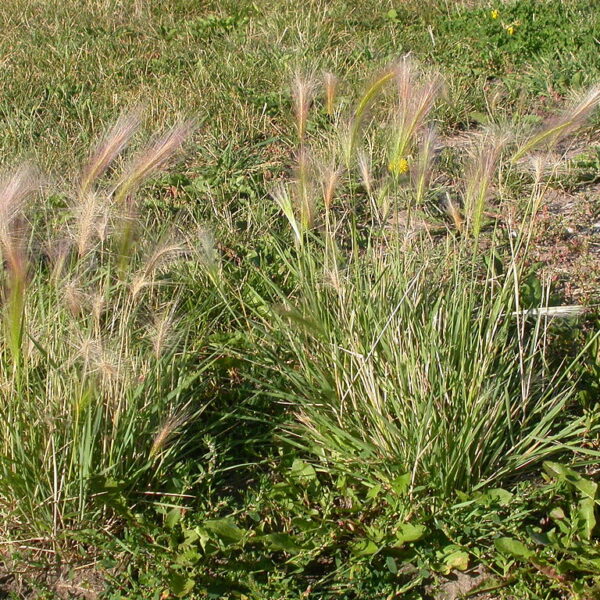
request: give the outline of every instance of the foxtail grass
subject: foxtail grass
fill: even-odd
[[[288,441],[310,452],[320,468],[389,484],[401,476],[409,476],[412,491],[425,489],[442,497],[496,483],[534,468],[556,455],[595,456],[587,441],[599,434],[598,421],[569,410],[577,396],[577,357],[557,358],[548,343],[557,319],[583,315],[579,307],[549,307],[550,288],[545,287],[538,307],[523,307],[523,291],[528,273],[527,254],[532,242],[535,220],[548,186],[547,172],[539,159],[526,206],[518,206],[505,197],[502,176],[511,166],[511,134],[486,132],[473,136],[473,151],[462,164],[462,171],[438,192],[452,226],[409,237],[386,226],[386,217],[393,209],[409,211],[415,202],[421,211],[430,210],[429,191],[437,169],[435,148],[442,144],[427,125],[430,112],[441,88],[438,78],[426,79],[407,59],[381,74],[362,96],[351,119],[350,137],[332,153],[331,162],[341,155],[347,166],[356,149],[366,111],[387,82],[398,81],[398,104],[387,111],[383,105],[376,115],[392,114],[392,119],[364,132],[366,149],[358,150],[358,173],[347,167],[338,190],[340,210],[331,210],[333,184],[322,184],[326,228],[311,227],[288,192],[290,184],[281,183],[274,197],[290,225],[296,244],[292,252],[284,238],[274,245],[287,268],[284,290],[267,275],[253,293],[254,303],[245,307],[256,338],[262,340],[252,360],[270,371],[264,379],[264,390],[294,410],[295,422],[286,431]],[[590,94],[553,130],[561,136],[589,115],[596,96]],[[400,177],[388,168],[389,140],[379,134],[388,126],[393,133],[391,158],[409,160],[409,177]],[[519,151],[526,155],[555,135],[546,130]],[[485,228],[484,217],[491,200],[501,214]],[[301,149],[320,157],[307,134]],[[311,223],[320,221],[317,202],[311,204]],[[256,296],[262,296],[261,311],[254,309]],[[304,180],[303,190],[319,188]],[[268,305],[280,307],[263,313]]]
[[[411,173],[412,182],[415,192],[415,202],[416,206],[422,206],[431,182],[433,161],[435,148],[437,141],[437,136],[434,129],[430,127],[423,135],[418,150],[417,159]]]
[[[102,179],[128,144],[137,127],[137,119],[126,115],[113,127],[94,150],[64,209],[59,209],[46,221],[28,200],[40,186],[40,177],[34,171],[22,169],[5,179],[0,188],[0,239],[3,329],[0,338],[0,386],[3,396],[0,408],[0,509],[3,539],[33,534],[56,542],[64,532],[93,521],[107,523],[128,509],[149,489],[159,494],[170,476],[170,469],[193,438],[184,433],[187,423],[195,422],[206,407],[201,379],[211,360],[194,357],[186,351],[192,332],[204,328],[203,319],[183,318],[179,302],[186,289],[186,272],[203,259],[204,250],[176,232],[177,222],[157,224],[138,209],[141,186],[165,166],[191,131],[188,123],[176,127],[130,159],[116,187]],[[204,301],[213,306],[212,292],[195,300],[201,314]]]
[[[516,162],[531,152],[542,147],[549,150],[556,146],[563,139],[574,132],[585,123],[600,104],[600,85],[596,85],[578,96],[570,106],[565,109],[561,115],[548,119],[543,125],[540,130],[534,133],[520,145],[511,158],[512,162]]]
[[[25,299],[28,285],[29,267],[28,253],[29,237],[27,225],[23,213],[26,203],[41,186],[32,167],[23,167],[4,179],[0,186],[0,254],[5,266],[3,276],[0,280],[2,302],[4,309],[4,334],[12,362],[12,369],[9,360],[5,367],[8,372],[18,373],[22,364],[22,346],[25,324]]]
[[[304,140],[309,110],[312,103],[315,90],[315,84],[310,78],[301,76],[300,74],[296,74],[293,81],[292,90],[292,94],[294,109],[296,120],[296,126],[298,139],[301,144]]]
[[[477,239],[481,231],[484,213],[490,189],[495,177],[502,150],[507,138],[491,134],[486,134],[479,141],[474,152],[467,166],[464,204],[467,226],[471,234]]]
[[[333,117],[335,113],[335,103],[338,84],[338,79],[333,73],[327,72],[323,76],[325,91],[325,109],[326,113],[329,117]]]
[[[362,124],[368,110],[381,90],[390,82],[394,79],[397,70],[395,65],[386,69],[371,82],[364,93],[359,100],[350,123],[349,133],[345,145],[345,153],[346,165],[349,166],[351,161],[352,156],[357,146]]]
[[[395,76],[398,94],[398,105],[393,117],[391,141],[392,146],[389,159],[390,171],[396,175],[400,175],[409,170],[409,156],[413,148],[417,134],[424,124],[438,97],[441,90],[441,80],[437,76],[426,78],[422,81],[419,80],[422,76],[408,57],[404,57],[398,65]]]

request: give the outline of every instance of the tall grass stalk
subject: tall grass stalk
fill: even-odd
[[[346,166],[349,167],[351,162],[352,156],[356,148],[363,121],[369,108],[379,93],[387,83],[393,80],[396,74],[396,66],[394,65],[386,69],[371,82],[359,101],[353,115],[350,124],[349,134],[345,143],[345,154]]]
[[[434,152],[437,141],[437,137],[435,129],[431,128],[424,133],[420,143],[417,157],[414,168],[411,171],[411,176],[415,193],[415,202],[416,206],[422,206],[424,202],[428,188],[430,184],[432,172],[432,165]]]
[[[193,121],[186,121],[177,125],[149,144],[146,149],[137,155],[126,170],[114,192],[114,204],[121,213],[120,253],[121,257],[121,268],[124,269],[129,258],[134,237],[136,223],[138,222],[138,212],[136,191],[146,180],[150,176],[165,166],[173,157],[193,130],[194,125]]]
[[[314,81],[297,73],[293,80],[292,91],[293,102],[296,121],[296,125],[298,140],[301,145],[304,140],[309,110],[312,103],[315,87]],[[334,94],[333,90],[329,88],[328,94]]]
[[[6,368],[16,376],[15,383],[20,386],[20,369],[22,365],[22,346],[25,323],[25,298],[28,284],[29,264],[27,248],[29,242],[26,224],[22,211],[28,199],[40,187],[35,174],[30,167],[23,167],[7,178],[0,185],[0,255],[5,266],[4,275],[0,281],[2,303],[4,307],[4,330],[6,342],[12,361],[12,369],[7,363]]]
[[[506,138],[491,134],[487,134],[481,138],[467,167],[464,206],[466,216],[467,226],[476,240],[480,236],[484,211],[489,191],[495,175],[502,149],[506,142]]]
[[[587,121],[590,116],[596,109],[600,103],[600,85],[595,85],[575,99],[571,106],[565,109],[561,115],[548,119],[540,129],[523,142],[511,158],[512,162],[516,162],[541,146],[545,146],[548,150],[557,145],[562,139],[571,134]]]
[[[391,173],[400,174],[408,167],[402,167],[407,162],[418,131],[423,125],[441,90],[441,80],[436,76],[420,81],[421,77],[409,57],[404,57],[397,66],[395,77],[397,85],[398,97],[398,105],[393,117],[392,132],[392,146],[389,163]]]

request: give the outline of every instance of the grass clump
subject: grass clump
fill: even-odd
[[[284,402],[298,406],[299,429],[292,429],[302,447],[309,449],[324,466],[389,482],[409,472],[412,486],[444,496],[490,484],[536,466],[555,453],[583,451],[582,443],[590,434],[587,417],[564,417],[575,399],[576,388],[569,376],[574,364],[552,365],[547,340],[551,330],[547,319],[540,315],[527,324],[519,316],[519,283],[525,272],[513,263],[504,273],[487,270],[460,244],[448,244],[439,256],[418,243],[367,249],[364,255],[351,258],[340,272],[332,273],[330,262],[302,257],[295,266],[298,283],[284,313],[274,320],[275,329],[270,330],[276,352],[291,358],[274,366],[272,393]]]
[[[22,169],[6,179],[0,192],[2,212],[2,296],[3,342],[0,346],[0,388],[3,396],[0,440],[0,496],[4,515],[3,536],[22,536],[26,531],[53,540],[70,528],[81,526],[103,512],[109,520],[111,501],[129,506],[146,491],[154,491],[168,482],[167,474],[183,451],[177,435],[187,422],[204,411],[200,380],[211,359],[195,359],[186,351],[191,328],[179,319],[178,308],[189,262],[203,257],[190,231],[178,231],[176,222],[170,228],[147,219],[139,209],[137,188],[168,161],[181,145],[190,126],[177,126],[132,158],[117,183],[109,188],[102,177],[126,147],[138,127],[138,118],[128,115],[119,120],[91,156],[71,197],[56,214],[27,210],[25,204],[35,193],[42,194],[39,175]],[[202,323],[198,323],[194,335],[202,335]]]
[[[302,190],[313,190],[312,197],[275,196],[292,227],[296,250],[280,245],[277,259],[288,267],[284,293],[274,284],[271,301],[281,305],[258,328],[266,338],[264,362],[273,370],[268,391],[297,409],[298,425],[290,430],[299,445],[313,453],[320,466],[390,482],[408,473],[412,489],[428,489],[438,497],[449,498],[459,490],[472,490],[536,467],[553,455],[571,451],[577,455],[585,451],[585,440],[598,434],[587,417],[572,412],[578,387],[572,375],[578,360],[557,361],[549,342],[554,333],[550,314],[573,314],[569,308],[548,308],[549,290],[544,288],[533,311],[525,312],[524,287],[530,274],[527,258],[535,216],[545,198],[544,173],[539,171],[528,201],[519,206],[502,195],[502,182],[514,168],[511,157],[529,154],[547,127],[524,142],[492,131],[474,138],[472,155],[465,158],[460,179],[451,190],[435,181],[440,174],[426,115],[440,83],[420,84],[403,61],[399,70],[390,70],[398,82],[399,106],[386,111],[380,106],[365,123],[366,105],[374,102],[386,75],[377,80],[359,101],[351,123],[351,146],[328,144],[325,148],[350,166],[323,190],[300,175]],[[381,130],[386,128],[385,114],[392,124],[395,155],[421,151],[405,168],[417,170],[417,176],[385,169],[385,150],[376,148]],[[594,89],[559,120],[571,132],[599,104]],[[371,170],[376,173],[385,212],[369,201]],[[370,166],[366,168],[355,137],[362,123],[366,132],[364,142],[371,152]],[[451,222],[444,220],[438,195],[449,197]],[[319,157],[318,140],[311,151],[305,141],[302,151]],[[312,207],[310,223],[301,218],[306,203]],[[492,200],[497,213],[495,220],[485,216]],[[416,219],[431,225],[414,233]],[[409,108],[410,98],[420,98],[421,105]],[[375,224],[362,230],[361,220]],[[333,131],[332,139],[344,139]]]

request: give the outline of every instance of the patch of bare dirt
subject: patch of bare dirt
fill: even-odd
[[[535,242],[531,250],[533,260],[544,264],[543,272],[561,290],[569,301],[596,302],[600,301],[600,182],[583,187],[576,191],[566,191],[557,189],[549,190],[546,197],[546,202],[538,218]]]
[[[436,586],[426,591],[436,600],[459,600],[467,597],[476,600],[492,600],[496,597],[487,593],[488,592],[477,593],[477,588],[486,583],[490,576],[481,566],[467,571],[456,571],[439,581]]]
[[[35,600],[48,593],[58,600],[98,600],[105,588],[105,580],[100,569],[94,564],[70,566],[72,565],[43,566],[33,563],[29,565],[20,560],[18,565],[10,559],[0,559],[0,600],[4,598],[17,598],[25,600]]]

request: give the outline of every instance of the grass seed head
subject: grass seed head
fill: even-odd
[[[194,122],[188,120],[177,125],[148,146],[133,162],[123,177],[115,196],[118,200],[126,201],[128,196],[150,176],[165,166],[168,162],[179,150],[194,128]]]
[[[103,290],[98,290],[91,298],[91,312],[95,323],[96,329],[100,329],[102,318],[106,309],[106,303],[107,305],[105,294]]]
[[[310,78],[300,75],[298,72],[294,77],[292,85],[292,91],[294,111],[296,119],[296,126],[299,140],[302,144],[305,136],[309,110],[313,100],[315,88],[314,82]]]
[[[175,303],[171,303],[167,308],[154,315],[152,327],[150,333],[150,337],[156,359],[161,357],[166,349],[170,347],[174,339],[173,334],[176,328],[177,321],[175,317],[175,313],[176,307]]]
[[[23,271],[26,267],[26,257],[24,256],[25,236],[26,229],[25,222],[22,212],[29,197],[41,187],[32,168],[28,166],[23,166],[5,179],[0,184],[0,249],[9,271],[14,276],[26,275]]]
[[[324,205],[327,211],[332,206],[335,193],[342,171],[340,167],[336,167],[333,163],[327,166],[323,171],[321,181]]]
[[[394,121],[392,144],[391,164],[398,164],[406,160],[412,149],[419,131],[424,125],[442,89],[442,81],[438,74],[427,76],[420,75],[410,57],[404,57],[397,65],[395,75],[398,97],[398,104],[393,117]]]
[[[301,227],[304,232],[308,230],[313,226],[315,219],[315,207],[312,180],[313,164],[306,148],[302,147],[298,152],[296,171],[296,187],[295,185],[297,207],[299,214]]]
[[[74,225],[74,236],[78,254],[80,258],[89,252],[93,244],[94,237],[98,235],[99,229],[98,225],[101,219],[100,204],[99,198],[96,193],[90,192],[85,194],[73,208],[75,224]]]
[[[149,454],[150,458],[155,458],[165,449],[172,440],[177,431],[190,420],[192,413],[189,408],[184,408],[169,416],[161,426],[155,436]]]
[[[371,194],[373,189],[372,168],[372,156],[371,152],[368,153],[362,149],[358,154],[358,159],[357,159],[360,177],[363,185],[368,194]]]
[[[333,73],[327,72],[323,75],[325,89],[326,101],[325,107],[327,116],[333,116],[335,111],[335,100],[338,84],[339,82],[337,77]]]
[[[392,64],[381,72],[369,85],[359,100],[348,129],[347,136],[343,141],[344,152],[347,165],[349,165],[352,155],[358,144],[358,139],[362,124],[368,110],[381,90],[385,87],[387,83],[393,80],[397,73],[399,67],[398,64]]]
[[[90,188],[94,183],[101,176],[120,153],[125,149],[132,137],[138,129],[140,124],[139,114],[135,112],[123,114],[101,140],[91,155],[83,171],[81,184],[80,188],[82,197],[86,197]]]
[[[433,158],[437,141],[437,135],[434,128],[429,128],[422,137],[419,148],[417,159],[413,168],[410,172],[416,192],[416,200],[418,206],[423,203],[426,191],[429,186],[432,174],[432,168]]]
[[[452,198],[449,192],[446,192],[444,202],[444,206],[447,213],[451,219],[458,233],[462,233],[464,226],[464,220],[459,208],[457,201]]]
[[[86,298],[81,288],[75,280],[69,280],[62,283],[62,294],[64,303],[67,308],[73,317],[77,318],[81,315]]]
[[[294,206],[288,188],[285,184],[281,183],[272,188],[271,196],[275,202],[279,207],[288,221],[294,233],[294,238],[297,243],[302,243],[302,233],[294,210]]]
[[[502,150],[508,140],[507,136],[493,132],[486,132],[478,141],[465,173],[466,185],[464,205],[467,221],[475,238],[480,234],[482,219],[490,188],[493,182]]]
[[[152,285],[155,281],[155,274],[167,268],[186,253],[186,249],[184,245],[177,240],[171,240],[167,239],[154,247],[144,261],[142,266],[133,277],[132,283],[130,289],[132,298],[136,299],[141,290]]]
[[[575,131],[585,123],[600,104],[600,84],[594,86],[576,98],[571,105],[561,115],[549,119],[540,130],[523,143],[512,157],[512,163],[517,161],[536,148],[543,146],[548,150],[555,146],[567,136]]]

